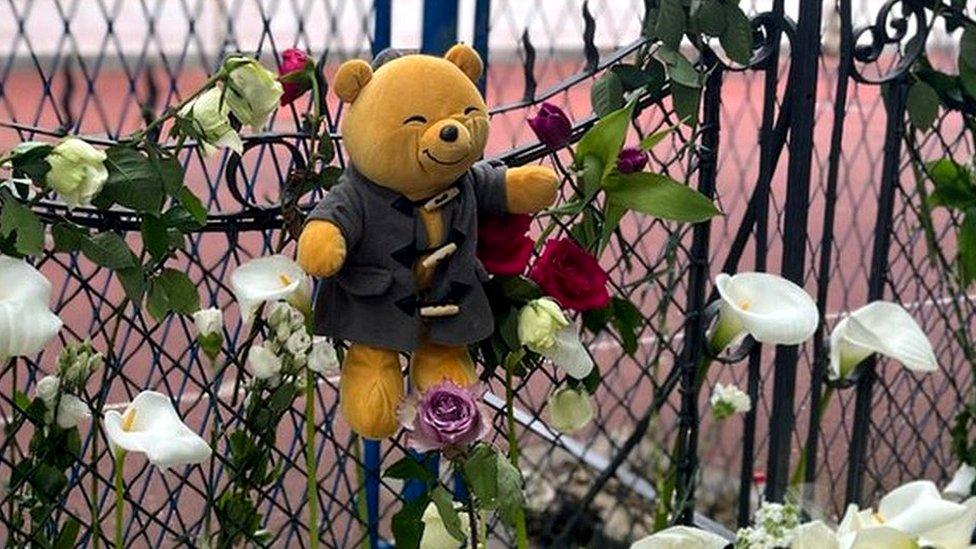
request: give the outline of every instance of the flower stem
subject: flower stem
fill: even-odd
[[[306,367],[305,406],[305,427],[306,433],[305,447],[306,469],[306,488],[309,513],[309,539],[311,549],[319,548],[318,508],[317,479],[317,466],[315,442],[316,429],[315,422],[315,407],[316,385],[315,373]]]
[[[476,516],[477,511],[475,506],[473,494],[469,493],[467,499],[467,504],[469,517],[471,549],[478,549],[478,524]]]
[[[790,487],[794,489],[798,488],[803,482],[806,475],[807,465],[807,459],[810,441],[806,442],[794,470],[791,476]],[[822,424],[824,411],[831,400],[834,392],[834,388],[827,386],[822,394],[818,406],[818,413],[819,423]]]
[[[125,454],[124,450],[118,448],[115,460],[115,539],[115,549],[125,549],[123,537],[124,509],[124,474],[123,469]]]
[[[141,140],[151,133],[150,132],[164,123],[178,113],[184,107],[203,93],[208,90],[219,81],[223,80],[226,76],[225,71],[222,69],[213,75],[200,87],[193,93],[185,98],[178,104],[168,108],[159,116],[153,120],[144,128],[131,135],[131,139],[136,140]]]
[[[517,436],[515,428],[514,401],[514,392],[512,368],[507,364],[505,377],[506,387],[506,406],[507,428],[508,443],[509,447],[508,452],[508,456],[511,463],[517,470],[521,470],[519,464],[519,452]],[[519,506],[515,513],[514,519],[516,531],[516,545],[518,549],[528,549],[528,539],[524,506]]]

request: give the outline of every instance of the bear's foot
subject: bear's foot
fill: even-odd
[[[383,439],[394,435],[399,427],[397,412],[405,393],[398,353],[392,350],[377,348],[357,343],[350,347],[343,362],[339,386],[341,411],[353,431],[363,437],[369,439]]]
[[[449,380],[462,387],[468,387],[475,384],[478,380],[474,364],[465,346],[456,347],[439,345],[431,343],[425,343],[412,354],[410,368],[412,388],[422,392],[445,380]]]

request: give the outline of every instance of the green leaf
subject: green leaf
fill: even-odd
[[[70,223],[60,222],[56,222],[51,229],[54,242],[54,250],[58,252],[66,252],[68,253],[80,251],[83,241],[87,238],[88,234],[87,230],[79,226]]]
[[[592,86],[590,95],[592,108],[595,114],[601,118],[621,108],[625,105],[624,96],[624,88],[620,78],[614,71],[607,71],[602,74]]]
[[[68,480],[63,472],[45,463],[39,463],[29,478],[29,482],[35,493],[42,501],[49,502],[54,502],[58,500],[62,492],[67,485]]]
[[[0,211],[0,236],[8,237],[12,234],[16,234],[15,246],[17,252],[23,255],[38,255],[43,251],[44,237],[44,228],[40,220],[29,207],[15,198],[5,190],[2,195],[3,201],[2,211]]]
[[[652,72],[645,71],[634,65],[630,64],[619,64],[611,67],[610,71],[617,76],[622,86],[624,91],[633,91],[650,85],[655,82]]]
[[[497,462],[497,452],[489,444],[478,444],[469,454],[462,467],[464,478],[468,481],[470,490],[486,508],[490,508],[494,503],[498,493]]]
[[[928,199],[931,206],[942,206],[964,210],[976,204],[976,188],[973,183],[972,176],[968,168],[958,164],[950,158],[946,158],[930,163],[927,167],[927,171],[933,183],[934,188]]]
[[[428,483],[436,482],[436,478],[425,465],[412,455],[407,455],[388,467],[383,473],[383,477],[405,480],[410,479],[419,480]]]
[[[725,27],[720,36],[720,43],[730,59],[741,65],[748,65],[752,57],[753,33],[749,19],[738,5],[732,2],[724,4],[725,22]]]
[[[160,213],[165,196],[162,168],[159,163],[155,163],[142,153],[128,145],[117,145],[106,150],[107,158],[105,164],[108,171],[108,178],[103,189],[93,202],[100,208],[107,208],[114,203],[141,212]],[[167,176],[173,177],[171,164],[166,170]]]
[[[186,233],[202,228],[204,226],[183,206],[177,203],[167,210],[161,217],[169,228],[175,229],[181,232]]]
[[[512,525],[516,511],[524,505],[523,481],[520,471],[503,455],[499,453],[496,456],[497,482],[497,506],[504,521]]]
[[[141,223],[141,232],[143,244],[145,248],[154,258],[159,259],[165,257],[169,251],[169,238],[166,223],[161,218],[151,214],[146,214]]]
[[[654,34],[659,39],[667,46],[673,49],[677,49],[681,42],[686,26],[686,15],[681,0],[660,0]]]
[[[615,167],[618,154],[624,142],[632,115],[635,103],[632,101],[622,108],[603,117],[583,135],[577,145],[574,157],[576,166],[586,168],[587,156],[592,156],[602,164],[603,172],[601,176],[601,180]]]
[[[663,47],[658,50],[657,55],[668,66],[668,74],[673,84],[676,83],[695,88],[701,87],[701,75],[692,63],[679,52],[675,50]]]
[[[704,221],[720,213],[711,200],[695,190],[664,175],[644,172],[629,174],[617,174],[612,179],[612,185],[608,184],[606,190],[608,198],[629,209],[651,215],[663,219],[685,222],[699,222]]]
[[[123,269],[138,266],[137,258],[125,242],[123,238],[114,232],[107,231],[85,238],[81,244],[81,250],[85,257],[100,266],[115,270]]]
[[[422,517],[430,501],[429,497],[426,495],[405,503],[401,509],[392,517],[391,528],[397,549],[417,549],[420,544],[424,528]]]
[[[56,538],[52,547],[54,549],[70,549],[75,547],[75,543],[80,532],[80,522],[76,519],[72,517],[68,517],[57,538]]]
[[[641,149],[647,151],[651,149],[666,138],[675,128],[674,126],[670,126],[652,134],[648,135],[641,140],[640,145]]]
[[[115,272],[121,284],[126,295],[132,303],[138,307],[140,306],[146,290],[146,280],[142,268],[139,266],[116,270]]]
[[[698,26],[698,30],[703,33],[712,36],[721,36],[726,27],[726,15],[723,6],[719,0],[703,0],[695,14],[695,20]]]
[[[927,83],[919,81],[912,85],[908,93],[906,106],[911,123],[917,128],[924,129],[931,127],[938,115],[939,109],[939,97],[935,89]]]
[[[584,327],[594,334],[598,334],[599,332],[603,331],[613,316],[613,310],[612,303],[603,308],[587,310],[582,313],[582,322]]]
[[[637,334],[638,330],[645,320],[639,309],[629,301],[618,297],[614,297],[611,302],[613,313],[612,321],[614,327],[621,339],[622,348],[629,355],[633,357],[638,348],[638,341]]]
[[[200,309],[200,302],[196,287],[190,280],[186,274],[181,271],[166,268],[158,276],[150,280],[147,302],[147,307],[149,311],[157,320],[161,320],[167,313],[174,312],[179,314],[190,315]]]
[[[581,164],[582,167],[580,175],[580,179],[582,183],[583,199],[579,204],[579,208],[575,213],[582,209],[585,205],[601,188],[604,175],[607,171],[603,161],[596,156],[591,154],[583,158]]]
[[[542,292],[537,284],[532,280],[522,276],[516,276],[514,277],[505,277],[502,284],[502,290],[505,296],[510,300],[517,302],[527,302],[543,296]]]
[[[958,62],[960,69],[965,65],[972,68],[976,68],[976,28],[972,25],[966,25],[960,39],[959,48]]]
[[[605,204],[603,215],[603,220],[600,238],[600,248],[603,249],[609,242],[612,235],[619,225],[622,218],[627,212],[627,208],[621,204],[612,199],[608,199]]]
[[[24,142],[13,148],[10,154],[10,163],[15,176],[26,176],[40,186],[44,185],[47,172],[51,169],[46,159],[54,147],[50,144],[39,142]]]
[[[700,88],[690,87],[674,82],[671,87],[671,93],[673,101],[673,105],[676,113],[687,125],[692,126],[697,123],[698,117],[700,98]]]
[[[201,227],[205,225],[207,220],[207,210],[200,199],[187,187],[183,187],[180,191],[179,196],[180,203],[193,218]]]
[[[436,507],[447,532],[453,537],[459,541],[464,541],[466,537],[462,529],[460,517],[454,505],[453,498],[444,486],[438,485],[430,492],[430,496]]]
[[[958,230],[958,251],[959,273],[960,279],[963,286],[967,286],[976,279],[976,208],[970,208],[967,212]]]
[[[968,64],[959,64],[959,80],[963,89],[970,98],[976,99],[976,67],[971,66]]]

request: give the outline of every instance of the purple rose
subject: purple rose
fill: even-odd
[[[313,87],[309,75],[314,73],[314,64],[306,52],[295,47],[282,52],[282,58],[279,69],[279,80],[281,80],[284,92],[280,99],[281,106],[287,106]]]
[[[572,130],[572,123],[564,112],[558,107],[545,101],[535,117],[529,118],[527,122],[542,143],[553,149],[561,148],[569,142]]]
[[[648,161],[647,154],[642,150],[636,147],[624,147],[619,154],[617,164],[617,170],[623,174],[628,174],[642,171]]]
[[[489,429],[486,412],[478,403],[472,390],[460,387],[451,381],[446,380],[432,387],[418,396],[413,395],[405,402],[401,412],[401,421],[406,428],[411,431],[410,444],[417,451],[443,450],[447,451],[461,450],[486,436]]]

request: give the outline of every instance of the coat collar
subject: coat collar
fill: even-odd
[[[413,216],[415,209],[424,207],[431,202],[440,202],[437,207],[443,206],[456,198],[459,193],[462,182],[466,174],[462,174],[459,178],[440,193],[428,198],[414,201],[396,191],[375,183],[360,172],[350,163],[347,167],[350,178],[354,179],[357,184],[361,184],[371,192],[403,215]]]

